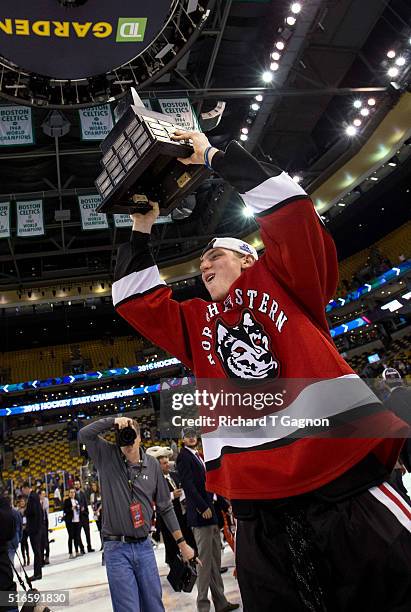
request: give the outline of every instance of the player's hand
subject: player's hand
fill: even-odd
[[[198,557],[196,558],[195,552],[192,547],[189,546],[186,542],[183,542],[179,545],[179,549],[184,562],[188,562],[195,559],[196,563],[197,563],[202,566],[202,562],[201,561]]]
[[[119,429],[122,429],[129,426],[132,426],[132,421],[130,418],[124,417],[116,417],[113,424],[118,425]]]
[[[133,231],[138,231],[150,234],[152,227],[159,215],[159,204],[156,202],[149,201],[149,206],[151,204],[152,210],[144,214],[136,212],[129,215],[132,220],[133,222]],[[139,201],[134,199],[139,196],[133,196],[133,200],[134,201]]]
[[[186,140],[190,140],[194,150],[193,154],[187,158],[178,158],[179,161],[185,165],[194,164],[204,165],[204,151],[210,146],[210,142],[204,133],[193,131],[176,130],[171,138],[177,141]],[[212,156],[219,150],[213,147],[209,152],[208,157],[210,163],[212,158]]]
[[[202,513],[202,517],[205,519],[211,519],[212,517],[212,510],[210,508],[206,508],[208,509],[206,510]]]
[[[182,493],[182,489],[176,489],[173,491],[173,495],[174,499],[178,499],[181,495]]]

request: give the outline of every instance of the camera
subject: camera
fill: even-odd
[[[133,445],[135,440],[137,436],[135,429],[130,425],[129,425],[121,429],[116,424],[116,439],[117,445],[121,447]]]

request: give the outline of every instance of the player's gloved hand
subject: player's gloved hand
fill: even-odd
[[[194,150],[193,154],[187,158],[178,158],[178,160],[185,165],[194,164],[204,165],[204,154],[207,147],[210,147],[210,143],[204,132],[176,130],[171,138],[177,141],[186,140],[190,140]],[[211,163],[212,156],[219,150],[213,147],[208,154],[208,161]]]

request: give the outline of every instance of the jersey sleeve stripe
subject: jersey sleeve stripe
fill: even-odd
[[[267,212],[268,209],[272,209],[286,201],[293,201],[297,199],[309,198],[303,188],[294,181],[291,178],[287,173],[283,172],[280,175],[269,178],[254,188],[241,195],[247,207],[251,209],[254,214],[258,215]]]
[[[157,266],[151,266],[144,270],[133,272],[121,278],[113,283],[112,290],[113,303],[115,307],[128,298],[140,294],[144,293],[155,287],[167,284],[160,278],[159,270]]]

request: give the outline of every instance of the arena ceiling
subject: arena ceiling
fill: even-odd
[[[226,107],[219,125],[208,134],[213,145],[222,148],[248,130],[242,143],[262,160],[275,164],[300,177],[305,188],[313,195],[318,209],[343,242],[359,224],[357,216],[365,213],[355,202],[354,191],[358,197],[366,191],[370,206],[380,206],[389,186],[406,192],[410,174],[411,136],[409,81],[411,61],[411,5],[405,0],[304,0],[292,26],[286,23],[287,16],[292,16],[289,0],[216,0],[208,3],[210,14],[185,53],[180,54],[172,67],[136,85],[142,98],[189,97],[198,115],[225,101]],[[11,239],[0,239],[0,286],[4,296],[13,291],[24,301],[35,287],[75,285],[82,281],[110,280],[115,263],[116,245],[128,239],[128,229],[116,229],[111,219],[107,230],[82,231],[77,196],[95,193],[94,181],[100,169],[101,154],[98,144],[81,141],[78,110],[67,103],[57,110],[35,104],[32,111],[36,136],[35,146],[1,148],[0,153],[0,201],[43,198],[46,229],[43,237],[17,238],[13,219]],[[178,272],[168,278],[186,278],[195,271],[194,258],[210,236],[233,234],[246,236],[255,231],[255,220],[244,217],[242,201],[216,179],[203,184],[189,206],[196,204],[191,215],[186,219],[156,226],[152,240],[157,260],[169,269],[178,266]],[[389,180],[382,174],[377,189],[365,189],[355,184],[343,187],[335,178],[342,167],[347,169],[359,155],[365,165],[358,173],[358,184],[384,165],[390,172]],[[355,245],[356,250],[380,237],[382,220],[371,212]],[[376,159],[370,152],[362,154],[363,147],[385,120],[388,125],[381,147],[386,146],[385,154]],[[399,226],[407,217],[407,204],[401,197],[390,201],[390,224]],[[348,137],[345,131],[357,114],[352,103],[360,98],[370,114],[361,117],[362,124],[354,138]],[[68,130],[65,135],[53,139],[42,128],[55,119],[58,111]],[[396,78],[386,76],[390,65],[386,53],[390,48],[406,60]],[[0,92],[4,103],[22,102],[18,88],[5,90],[0,82]],[[70,220],[56,222],[56,210],[70,210]],[[327,200],[321,200],[321,189],[331,184],[334,190]],[[395,166],[387,167],[392,150],[401,150]],[[264,82],[261,75],[271,69],[271,82]],[[350,209],[337,206],[340,198],[345,197]],[[284,48],[275,47],[277,42],[284,43]],[[371,97],[376,104],[366,106]]]

